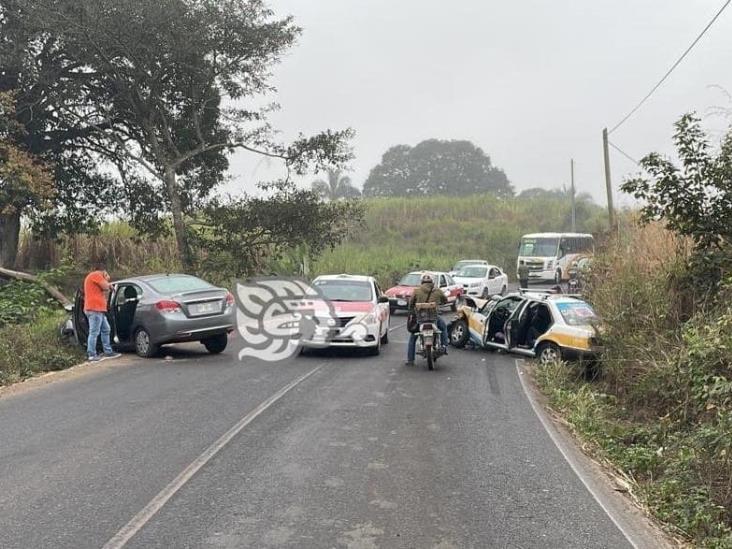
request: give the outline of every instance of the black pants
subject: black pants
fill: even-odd
[[[519,284],[520,282],[520,288],[528,288],[529,284],[529,280],[527,279],[520,279]]]

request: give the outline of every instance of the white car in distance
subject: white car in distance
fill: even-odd
[[[508,276],[498,267],[494,265],[485,265],[471,264],[463,267],[454,277],[455,282],[463,286],[465,296],[477,296],[487,300],[494,295],[503,295],[507,292],[508,286]]]
[[[464,259],[466,260],[461,260],[456,263],[449,272],[450,275],[454,277],[460,270],[467,266],[472,265],[483,265],[488,266],[489,262],[485,260],[473,259]]]

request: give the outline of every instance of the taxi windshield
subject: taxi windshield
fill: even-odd
[[[316,280],[313,285],[319,289],[327,300],[333,301],[352,302],[363,302],[372,300],[372,293],[371,284],[367,281],[362,281],[330,280],[327,279],[323,280]]]
[[[483,278],[486,276],[487,268],[485,267],[472,265],[474,266],[470,266],[464,267],[458,272],[456,276],[466,278]]]
[[[399,285],[404,286],[419,286],[421,283],[421,273],[409,273],[400,280]]]

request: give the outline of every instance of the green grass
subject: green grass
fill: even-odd
[[[343,243],[311,262],[310,275],[334,273],[371,274],[377,277],[384,286],[390,285],[404,273],[413,269],[448,270],[458,259],[469,258],[486,259],[500,266],[513,278],[519,241],[522,234],[543,231],[569,231],[571,226],[570,201],[555,199],[515,199],[499,200],[489,195],[478,195],[466,197],[427,197],[364,199],[365,219],[363,226],[353,227]],[[125,223],[116,222],[104,225],[97,235],[65,237],[56,243],[36,242],[25,233],[21,242],[19,268],[30,271],[45,270],[68,260],[73,267],[61,285],[69,293],[75,288],[96,259],[103,255],[108,257],[108,268],[114,279],[128,275],[158,272],[173,272],[180,269],[174,238],[169,236],[157,239],[141,238]],[[604,229],[604,210],[596,205],[582,203],[578,209],[577,226],[578,231],[601,233]],[[292,250],[284,257],[272,262],[268,271],[295,275],[301,262],[302,250]]]
[[[82,350],[67,344],[61,340],[59,333],[59,327],[66,317],[65,312],[61,311],[40,313],[31,323],[10,325],[0,328],[0,385],[4,385],[14,383],[42,372],[65,369],[81,362],[84,357]]]
[[[566,364],[538,368],[536,378],[552,407],[565,417],[583,443],[583,448],[595,457],[613,464],[631,484],[636,497],[674,533],[693,541],[695,547],[719,549],[732,547],[732,529],[730,525],[730,510],[716,498],[715,479],[729,481],[729,468],[725,471],[719,456],[709,460],[706,434],[715,437],[730,437],[729,429],[713,423],[706,426],[681,426],[673,421],[656,418],[652,420],[639,416],[614,395],[608,393],[604,385],[587,383],[579,373]]]
[[[573,367],[565,365],[537,369],[537,380],[553,407],[563,415],[593,454],[613,464],[634,486],[633,492],[655,516],[692,542],[695,547],[732,548],[732,306],[732,279],[728,280],[714,301],[697,301],[692,291],[680,292],[678,284],[689,270],[684,243],[658,226],[630,230],[596,259],[589,283],[590,300],[604,321],[602,378],[588,383]]]
[[[524,233],[547,231],[568,231],[571,226],[570,207],[567,202],[558,200],[498,200],[488,194],[468,197],[434,197],[367,199],[365,225],[351,233],[343,244],[321,256],[313,265],[313,274],[339,273],[368,274],[376,276],[384,286],[391,284],[402,274],[413,269],[448,270],[458,259],[475,258],[486,259],[501,267],[513,278],[520,238]],[[589,204],[578,217],[578,231],[599,232],[604,228],[603,209]]]

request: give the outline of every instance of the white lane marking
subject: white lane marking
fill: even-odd
[[[125,546],[128,541],[147,524],[150,520],[188,481],[252,421],[280,399],[291,390],[321,369],[325,365],[322,364],[282,388],[242,418],[228,431],[209,447],[162,490],[136,515],[104,545],[102,549],[119,549]]]
[[[393,327],[390,327],[388,331],[390,332],[395,330],[406,326],[408,324],[405,322],[403,323]]]
[[[547,433],[556,447],[560,452],[569,466],[598,504],[631,545],[635,549],[639,549],[639,547],[630,535],[604,503],[598,494],[591,486],[587,479],[585,474],[577,465],[574,460],[564,448],[564,442],[560,440],[556,433],[554,428],[545,417],[543,411],[533,397],[524,379],[524,375],[519,365],[519,359],[515,359],[515,364],[517,372],[522,388],[536,415]]]

